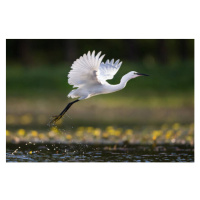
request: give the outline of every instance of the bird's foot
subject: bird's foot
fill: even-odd
[[[63,116],[60,115],[56,115],[58,116],[52,116],[52,120],[48,123],[48,126],[55,126],[55,123]]]

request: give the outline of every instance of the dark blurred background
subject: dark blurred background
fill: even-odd
[[[111,94],[97,96],[78,103],[68,111],[68,115],[65,116],[63,126],[96,126],[111,125],[128,126],[138,124],[142,124],[185,123],[192,123],[194,120],[194,39],[6,39],[6,60],[7,72],[6,76],[7,92],[7,127],[13,129],[22,127],[47,128],[46,125],[52,115],[56,115],[62,110],[71,99],[67,99],[67,95],[73,87],[67,84],[67,75],[74,60],[78,58],[89,51],[101,52],[106,55],[104,59],[119,59],[123,61],[121,68],[114,78],[110,83],[114,84],[119,83],[122,76],[132,70],[151,75],[148,77],[140,77],[130,81],[124,90]]]
[[[52,40],[44,39],[23,39],[19,40],[15,39],[9,39],[6,44],[7,64],[15,64],[21,65],[25,67],[37,67],[45,64],[48,65],[56,65],[65,62],[71,62],[78,58],[81,55],[89,50],[93,50],[105,52],[110,57],[118,58],[135,62],[144,62],[151,61],[150,64],[154,63],[167,64],[179,61],[194,60],[194,40],[192,39],[147,39],[136,39],[138,40],[130,39],[95,39],[70,39],[66,40],[60,39],[50,39]]]

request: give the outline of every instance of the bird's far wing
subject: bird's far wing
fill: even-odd
[[[97,73],[97,77],[98,79],[101,83],[106,81],[107,80],[113,79],[114,75],[116,74],[120,67],[122,63],[121,61],[120,64],[118,59],[114,64],[114,59],[112,59],[109,63],[109,61],[108,59],[105,63],[103,62],[101,63],[99,69]]]
[[[102,60],[105,55],[102,55],[100,58],[101,52],[99,52],[95,57],[95,51],[92,52],[92,54],[90,54],[90,50],[87,55],[85,54],[78,59],[72,64],[71,69],[71,70],[68,75],[68,82],[69,84],[74,86],[75,87],[80,87],[86,84],[100,84],[100,82],[97,78],[97,72],[101,62],[102,62]]]

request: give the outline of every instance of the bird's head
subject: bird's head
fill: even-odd
[[[137,71],[132,71],[128,73],[130,76],[130,78],[135,78],[139,76],[149,76],[149,75],[136,72]]]

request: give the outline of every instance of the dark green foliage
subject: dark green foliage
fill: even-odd
[[[142,63],[133,63],[124,61],[122,66],[114,78],[115,79],[108,81],[112,84],[118,84],[122,76],[132,70],[151,75],[148,77],[140,77],[133,80],[129,81],[125,89],[120,91],[119,95],[137,95],[137,93],[142,94],[148,95],[157,93],[161,94],[170,93],[174,94],[177,93],[193,93],[194,87],[194,65],[192,61],[179,62],[169,65],[164,65],[156,64],[152,66],[147,66]],[[27,97],[40,96],[59,94],[67,93],[73,88],[68,83],[67,75],[70,69],[70,64],[61,64],[63,65],[49,66],[44,66],[33,68],[29,68],[17,67],[11,66],[7,67],[7,97],[12,96],[18,96]]]

